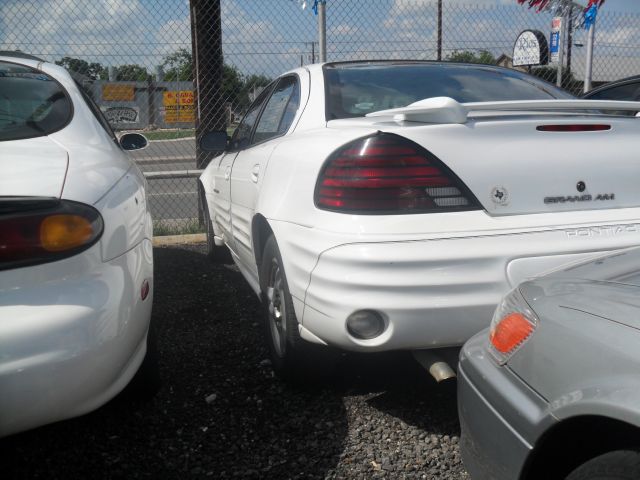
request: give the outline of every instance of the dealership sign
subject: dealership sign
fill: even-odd
[[[561,43],[562,23],[562,17],[554,17],[552,21],[552,26],[550,38],[550,58],[552,63],[559,63],[560,59],[560,47]]]
[[[542,32],[535,30],[524,30],[518,37],[514,45],[513,56],[513,66],[547,65],[549,57],[549,47],[545,36]]]

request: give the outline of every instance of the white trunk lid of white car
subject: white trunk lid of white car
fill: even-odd
[[[39,138],[0,142],[0,196],[19,196],[60,197],[64,183],[68,165],[68,153],[47,137],[37,137]]]
[[[486,211],[492,215],[508,215],[633,207],[640,206],[640,118],[560,112],[555,113],[535,112],[496,112],[481,113],[455,122],[450,119],[447,123],[428,123],[413,121],[394,121],[392,116],[334,120],[328,123],[329,128],[343,128],[347,126],[359,126],[400,135],[421,145],[445,163],[473,193]],[[554,130],[559,125],[561,129],[582,125],[604,127],[599,131],[542,131],[538,128]]]
[[[462,125],[446,125],[418,128],[408,128],[396,132],[424,146],[446,164],[473,193],[484,208],[492,215],[505,215],[633,207],[640,206],[640,119],[607,117],[590,119],[586,117],[558,117],[541,116],[517,119],[477,119]],[[611,128],[600,131],[538,131],[539,127],[554,129],[554,125],[603,125]]]

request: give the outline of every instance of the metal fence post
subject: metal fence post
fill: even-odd
[[[593,50],[595,35],[595,29],[596,23],[594,18],[594,22],[590,26],[588,33],[587,47],[586,60],[585,70],[584,93],[585,93],[591,90],[592,74]]]
[[[327,62],[326,49],[326,0],[320,0],[318,3],[318,16],[319,38],[319,52],[320,62]]]
[[[438,0],[437,27],[437,60],[440,61],[442,60],[442,40],[443,35],[442,16],[442,6],[443,8],[442,0]]]
[[[566,35],[565,34],[565,30],[567,26],[567,18],[566,13],[563,13],[562,20],[559,37],[559,44],[558,59],[557,72],[556,85],[562,89],[563,64],[564,58],[564,47]]]

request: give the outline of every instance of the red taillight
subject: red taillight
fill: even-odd
[[[315,203],[318,208],[348,213],[378,214],[387,213],[415,213],[479,209],[477,201],[462,183],[442,162],[418,145],[400,136],[389,134],[378,134],[346,144],[330,156],[320,173],[315,192]]]
[[[602,131],[606,131],[611,129],[611,125],[599,124],[559,124],[557,125],[541,125],[536,127],[537,131],[556,132],[585,132]]]
[[[76,254],[94,244],[102,234],[103,228],[102,217],[94,208],[76,202],[60,201],[49,201],[45,208],[33,207],[28,200],[19,199],[20,207],[12,208],[12,203],[19,203],[14,200],[0,200],[0,270],[53,261]]]

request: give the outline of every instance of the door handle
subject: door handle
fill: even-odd
[[[255,183],[257,183],[260,171],[260,166],[259,164],[255,164],[251,172],[251,180]]]
[[[227,166],[224,175],[224,179],[228,181],[230,177],[231,170],[231,166]]]

